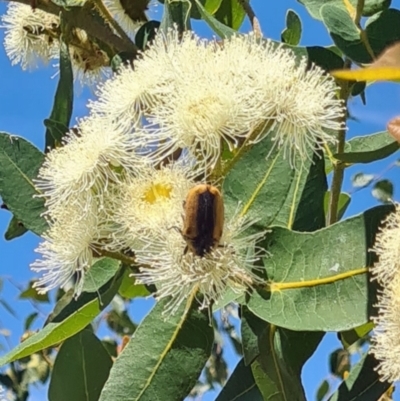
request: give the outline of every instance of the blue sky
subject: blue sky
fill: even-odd
[[[51,79],[56,70],[52,66],[24,73],[19,66],[12,67],[2,47],[0,47],[0,130],[27,138],[42,150],[44,146],[44,136],[45,128],[42,121],[50,115],[57,79]],[[12,279],[5,279],[4,287],[0,296],[8,301],[16,310],[18,318],[13,317],[2,309],[0,316],[0,329],[6,328],[12,331],[8,341],[11,347],[16,345],[22,332],[24,318],[35,310],[29,301],[18,301],[19,291],[14,284],[24,287],[33,276],[29,269],[29,265],[36,257],[34,250],[40,240],[34,235],[29,233],[20,238],[7,243],[0,237],[0,277]],[[385,130],[387,121],[399,113],[400,85],[385,83],[377,83],[367,89],[367,105],[363,106],[359,97],[350,101],[350,111],[357,121],[349,121],[349,137],[368,134]],[[330,45],[332,42],[321,22],[311,19],[303,6],[294,0],[285,0],[270,2],[263,0],[252,0],[252,4],[259,19],[263,33],[266,37],[279,40],[281,32],[284,28],[286,11],[290,8],[298,13],[303,23],[303,30],[301,45]],[[303,375],[308,400],[314,400],[317,387],[328,374],[328,354],[340,346],[334,333],[326,337],[311,360],[306,364]],[[380,174],[391,163],[400,157],[398,153],[389,159],[374,164],[351,167],[346,173],[346,178],[343,189],[347,192],[352,190],[350,177],[357,172]],[[377,204],[368,188],[355,193],[346,216],[356,214]],[[85,89],[74,102],[74,118],[85,115],[87,98],[93,95]],[[149,302],[140,300],[134,303],[132,310],[133,319],[137,322],[142,319],[149,307]],[[395,184],[394,199],[400,200],[400,189],[399,167],[390,169],[385,175]],[[31,401],[43,401],[47,399],[46,390],[39,388],[32,391]],[[5,232],[10,216],[6,211],[0,210],[0,233]],[[203,24],[195,23],[193,28],[202,36],[210,36],[210,32]],[[229,346],[224,355],[228,358],[231,371],[237,360]],[[211,392],[204,397],[205,401],[215,400],[216,392]],[[400,8],[400,0],[392,1],[393,8]],[[41,307],[42,316],[44,319],[49,308]],[[0,338],[0,343],[7,349],[8,345],[4,338]],[[0,7],[0,15],[4,12],[6,6],[2,3]],[[244,32],[250,30],[247,21],[243,27]],[[161,6],[156,15],[157,20],[161,17]],[[4,32],[0,29],[0,42]],[[400,400],[399,394],[395,399]]]

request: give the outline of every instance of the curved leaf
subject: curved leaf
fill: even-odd
[[[48,395],[49,401],[97,401],[99,397],[101,390],[108,377],[112,364],[111,358],[99,339],[89,330],[84,330],[68,339],[63,343],[57,355],[54,365],[49,386]]]
[[[158,400],[173,401],[184,399],[196,383],[203,367],[210,355],[213,338],[213,330],[210,326],[206,314],[199,312],[196,305],[189,307],[184,305],[172,316],[165,320],[162,315],[164,307],[164,302],[158,302],[137,329],[129,342],[117,359],[111,370],[109,378],[100,396],[100,401],[107,401]]]
[[[381,395],[390,387],[389,383],[379,381],[379,375],[375,370],[378,364],[375,358],[371,355],[365,354],[361,360],[351,369],[350,374],[347,379],[342,382],[338,389],[329,399],[329,401],[374,401],[379,400]]]
[[[335,154],[334,157],[339,160],[348,163],[369,163],[386,158],[395,152],[400,149],[400,144],[396,141],[393,138],[386,130],[382,132],[376,133],[370,135],[355,137],[349,140],[346,145],[346,152],[344,153]]]
[[[5,240],[9,241],[10,240],[20,237],[28,231],[20,221],[13,216],[4,235]]]
[[[284,204],[276,218],[272,221],[274,225],[280,225],[298,231],[314,231],[325,226],[324,198],[327,188],[327,184],[324,163],[324,159],[318,154],[314,154],[312,163],[309,161],[305,162],[302,168],[297,169]]]
[[[246,366],[243,358],[237,365],[231,375],[221,392],[215,401],[265,401],[255,382],[253,374],[250,366]]]
[[[115,276],[100,288],[99,292],[87,293],[83,293],[78,300],[73,300],[74,306],[70,305],[59,313],[54,320],[38,332],[30,337],[11,351],[0,358],[0,366],[22,358],[44,349],[55,345],[76,334],[88,325],[108,304],[117,292],[122,278],[122,273]],[[87,301],[81,306],[82,299]]]
[[[298,15],[294,11],[289,9],[286,14],[286,29],[282,32],[281,37],[282,42],[293,46],[297,46],[300,41],[302,30],[301,21]]]
[[[289,161],[284,158],[283,152],[274,147],[274,142],[270,140],[270,135],[250,149],[234,164],[232,169],[228,173],[223,184],[223,190],[226,208],[233,214],[240,204],[242,214],[258,220],[260,225],[265,226],[270,225],[282,207],[286,199],[288,190],[292,182],[294,174],[294,170],[290,166]]]
[[[243,305],[242,310],[242,335],[244,354],[244,359],[247,364],[251,363],[253,374],[256,382],[265,400],[273,395],[275,401],[300,400],[305,400],[304,393],[301,382],[301,371],[304,364],[315,351],[325,333],[318,332],[296,332],[273,326],[257,317]]]
[[[0,195],[10,211],[14,214],[15,218],[23,224],[28,229],[41,236],[48,226],[46,221],[41,215],[45,210],[43,199],[35,197],[38,193],[33,183],[44,160],[44,154],[30,143],[21,137],[10,135],[0,131]]]
[[[246,15],[244,10],[239,0],[222,0],[221,4],[219,8],[215,14],[215,18],[222,23],[236,31],[238,31],[242,24]],[[243,0],[248,1],[250,0]]]
[[[299,233],[280,228],[274,228],[267,238],[266,248],[272,256],[263,259],[270,283],[266,289],[253,293],[248,302],[249,309],[257,316],[273,324],[293,330],[343,331],[364,324],[369,320],[372,305],[376,300],[367,275],[368,267],[372,265],[372,255],[369,251],[373,244],[375,234],[381,221],[393,208],[388,206],[379,206],[362,214],[313,233]]]
[[[194,0],[197,7],[199,13],[201,17],[220,38],[227,38],[231,36],[236,33],[236,31],[222,23],[208,12],[201,3],[200,0]]]
[[[360,32],[353,19],[344,6],[337,6],[330,3],[323,6],[320,10],[320,14],[336,46],[348,57],[357,62],[364,63],[368,63],[372,61],[372,59],[361,39]]]
[[[190,29],[190,12],[192,5],[189,0],[165,0],[164,5],[164,11],[163,16],[161,21],[160,30],[166,33],[170,29],[176,24],[180,32]]]
[[[320,10],[323,5],[328,4],[335,5],[340,7],[347,6],[347,12],[350,14],[354,14],[357,4],[357,0],[349,0],[345,2],[342,0],[297,0],[305,6],[312,17],[318,19],[322,19],[320,14]],[[382,11],[388,8],[391,4],[391,0],[365,0],[364,5],[362,16],[369,16]]]
[[[63,40],[63,34],[60,37],[60,69],[59,80],[54,100],[53,108],[50,117],[44,121],[46,128],[46,132],[45,136],[46,142],[45,147],[46,151],[60,145],[62,138],[66,133],[68,131],[73,108],[73,72],[68,45]]]
[[[206,13],[210,16],[214,15],[216,11],[217,11],[221,4],[222,0],[199,0]],[[196,19],[205,19],[202,14],[203,13],[200,13],[196,5],[196,0],[190,0],[193,6],[191,10],[191,18]]]

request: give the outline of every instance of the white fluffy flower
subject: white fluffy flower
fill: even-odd
[[[236,216],[224,226],[224,230],[220,245],[202,257],[196,256],[190,251],[184,253],[186,244],[180,233],[175,230],[162,230],[159,234],[148,239],[147,246],[136,252],[137,262],[145,267],[140,268],[141,272],[136,275],[138,282],[146,284],[154,284],[157,288],[156,299],[169,299],[166,307],[165,314],[174,314],[184,300],[198,292],[202,294],[201,307],[207,307],[213,302],[217,303],[228,287],[238,294],[263,281],[251,272],[255,262],[261,255],[255,245],[258,239],[262,237],[264,233],[243,236],[244,232],[252,223]]]
[[[85,200],[64,205],[64,208],[57,209],[57,212],[52,214],[52,221],[48,230],[43,236],[44,240],[35,251],[41,254],[41,258],[30,265],[33,271],[41,274],[41,276],[35,285],[39,293],[44,293],[57,287],[64,287],[76,273],[77,275],[77,281],[75,287],[75,293],[77,296],[81,293],[84,275],[93,263],[93,251],[94,247],[101,245],[101,239],[107,237],[108,232],[102,232],[101,225],[102,214],[99,210],[94,199],[89,206]]]
[[[385,381],[394,382],[400,380],[400,364],[398,357],[400,350],[400,322],[399,318],[400,314],[400,277],[397,277],[392,283],[384,288],[382,292],[378,294],[378,305],[379,310],[378,315],[372,318],[377,328],[374,329],[369,352],[373,354],[379,362],[378,371],[380,375],[380,380]]]
[[[134,170],[140,163],[136,153],[139,144],[134,142],[130,135],[122,133],[106,121],[98,117],[92,117],[80,121],[77,128],[70,130],[64,141],[64,146],[51,150],[47,155],[36,181],[36,186],[46,199],[46,207],[51,208],[61,205],[62,207],[75,199],[80,194],[84,194],[89,202],[92,195],[100,194],[107,190],[109,183],[119,179],[119,169]]]
[[[168,230],[182,226],[183,203],[189,190],[194,184],[193,175],[189,166],[185,166],[180,162],[156,169],[151,166],[144,167],[136,172],[135,175],[126,175],[122,181],[114,186],[114,191],[109,191],[110,203],[110,219],[120,227],[113,232],[110,247],[119,250],[127,248],[134,250],[140,238],[145,234],[149,234],[162,228]]]
[[[59,18],[52,14],[36,9],[35,11],[28,5],[10,2],[7,7],[7,11],[1,18],[3,26],[5,29],[4,46],[7,54],[13,64],[20,64],[23,69],[36,67],[40,59],[45,65],[51,59],[58,56],[59,48],[57,37],[57,31],[59,24]]]
[[[207,168],[212,168],[220,156],[224,141],[231,149],[246,138],[255,143],[269,134],[294,165],[295,154],[304,160],[310,156],[310,150],[320,149],[324,144],[337,142],[335,131],[343,128],[344,109],[341,100],[337,99],[335,82],[319,68],[314,66],[307,70],[305,59],[298,64],[292,51],[276,45],[269,41],[260,41],[253,34],[233,36],[221,43],[199,39],[193,32],[186,32],[181,37],[175,29],[165,34],[159,33],[150,47],[135,63],[134,70],[127,68],[98,89],[99,99],[90,105],[93,113],[98,113],[116,122],[122,131],[140,127],[135,133],[153,147],[158,146],[152,157],[157,160],[183,148]]]
[[[382,224],[382,227],[377,235],[373,249],[379,257],[378,261],[371,270],[375,279],[384,286],[389,285],[396,277],[400,277],[400,203],[395,203],[395,211],[388,215],[388,216]]]
[[[374,279],[378,281],[382,288],[378,296],[378,315],[372,318],[376,325],[373,334],[370,352],[373,353],[379,362],[379,372],[382,380],[387,380],[391,382],[400,380],[400,362],[398,358],[400,351],[400,321],[399,317],[400,313],[400,204],[396,204],[396,210],[387,217],[380,232],[377,235],[374,250],[379,258],[371,270]]]

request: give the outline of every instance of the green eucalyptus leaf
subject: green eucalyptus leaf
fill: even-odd
[[[222,0],[199,0],[205,12],[210,16],[214,15],[221,5]],[[196,19],[204,19],[197,6],[197,4],[196,0],[191,0],[192,5],[191,14],[191,18]]]
[[[319,46],[307,46],[306,49],[307,50],[308,62],[317,65],[323,69],[328,72],[332,70],[339,69],[343,68],[344,62],[342,58],[334,52],[331,49]]]
[[[355,137],[349,140],[346,145],[346,152],[334,154],[335,158],[343,162],[351,164],[358,163],[369,163],[386,158],[399,150],[400,144],[396,141],[393,138],[386,130],[382,132],[376,133],[370,135]]]
[[[174,315],[164,319],[163,312],[166,302],[158,302],[136,330],[130,341],[116,360],[101,394],[99,401],[158,400],[173,401],[183,399],[187,396],[195,384],[210,354],[213,340],[213,330],[210,326],[207,315],[197,310],[197,302],[193,301],[191,305],[182,305]]]
[[[45,210],[44,203],[44,199],[36,197],[39,193],[36,189],[33,180],[37,177],[39,169],[44,161],[44,154],[30,143],[21,137],[13,136],[0,131],[0,195],[9,210],[14,214],[15,218],[23,224],[28,229],[39,235],[41,235],[48,227],[46,220],[41,216]]]
[[[132,277],[132,273],[129,269],[125,269],[121,285],[119,291],[119,295],[125,298],[129,298],[130,299],[138,297],[144,297],[150,295],[150,293],[144,285],[135,283],[135,277]]]
[[[197,7],[198,11],[202,18],[210,27],[220,38],[228,38],[237,32],[235,30],[227,26],[221,22],[208,12],[203,6],[200,0],[194,0]]]
[[[112,366],[112,361],[110,356],[98,338],[89,330],[83,330],[65,341],[62,345],[58,353],[54,364],[48,391],[48,397],[49,401],[97,401],[103,386],[106,381]]]
[[[367,20],[366,25],[366,31],[369,43],[373,51],[375,56],[378,56],[384,49],[400,40],[400,10],[394,9],[387,9],[375,15]]]
[[[358,63],[369,63],[373,61],[371,55],[367,50],[366,45],[362,42],[360,31],[354,22],[352,17],[343,4],[339,5],[332,5],[332,3],[327,3],[320,10],[323,21],[337,47],[349,58]],[[375,57],[379,55],[385,48],[400,40],[400,11],[393,9],[388,9],[376,14],[367,21],[365,31],[366,36],[369,44]]]
[[[341,220],[349,205],[351,200],[351,196],[349,194],[345,193],[340,193],[338,203],[338,210],[337,221]],[[327,215],[329,210],[329,205],[331,193],[332,192],[328,191],[325,194],[324,203],[324,207],[325,215]]]
[[[324,198],[327,188],[327,184],[324,164],[324,160],[321,156],[321,152],[312,155],[312,162],[308,161],[300,163],[299,162],[284,204],[276,218],[273,221],[273,225],[278,225],[298,231],[314,231],[325,226]]]
[[[215,14],[215,18],[222,23],[236,31],[238,31],[242,24],[246,15],[244,10],[239,0],[222,0],[221,4],[219,8]],[[250,0],[243,0],[248,1]]]
[[[118,289],[122,280],[123,273],[123,269],[119,269],[119,262],[113,259],[105,258],[96,262],[84,276],[84,281],[81,295],[76,299],[73,291],[68,291],[57,303],[53,311],[48,318],[46,323],[51,322],[61,322],[92,301],[98,299],[100,303],[101,309],[110,303],[116,294],[109,290],[110,284],[114,290],[114,283],[118,281]]]
[[[222,389],[216,400],[217,401],[265,401],[255,381],[252,371],[251,366],[246,366],[243,358],[236,366],[224,387]]]
[[[35,320],[38,318],[39,314],[38,312],[34,312],[29,315],[28,316],[25,320],[24,327],[24,331],[26,331],[30,330],[31,327]]]
[[[182,32],[191,29],[190,20],[190,12],[192,5],[190,0],[165,0],[164,5],[164,11],[160,26],[160,30],[165,33],[176,25],[181,33]]]
[[[156,33],[160,26],[160,22],[158,21],[153,20],[147,22],[140,27],[135,36],[135,43],[138,48],[142,50],[145,50],[154,39],[156,35]]]
[[[226,207],[231,215],[236,211],[240,204],[241,214],[258,220],[260,225],[268,227],[278,214],[286,200],[287,194],[293,179],[294,171],[291,167],[289,161],[283,157],[283,151],[278,149],[270,138],[271,134],[248,150],[240,157],[229,171],[225,178],[223,185],[224,198]]]
[[[20,221],[13,216],[6,231],[4,235],[5,240],[9,241],[10,240],[20,237],[28,231]]]
[[[296,47],[299,43],[301,38],[302,28],[301,21],[298,15],[293,10],[289,9],[286,14],[286,29],[282,32],[281,37],[282,42]]]
[[[375,326],[373,322],[369,322],[353,329],[344,331],[339,334],[339,338],[342,343],[344,348],[346,349],[352,354],[359,351],[358,343],[366,338],[368,334]]]
[[[272,256],[264,258],[265,267],[269,282],[267,287],[252,294],[247,304],[249,308],[254,314],[272,324],[294,330],[329,331],[343,331],[368,322],[376,298],[368,277],[368,269],[373,263],[370,250],[373,245],[375,235],[382,220],[394,207],[388,206],[381,206],[369,210],[362,214],[312,233],[300,233],[281,228],[275,228],[268,234],[264,246]]]
[[[354,98],[355,97],[359,95],[361,96],[364,92],[366,88],[366,82],[364,81],[357,81],[359,82],[355,82],[352,88],[351,94]],[[365,103],[364,104],[365,106]]]
[[[304,364],[315,351],[325,333],[317,332],[302,332],[287,330],[262,321],[245,308],[243,308],[242,323],[248,326],[247,335],[250,331],[250,337],[246,336],[243,339],[243,346],[249,338],[254,346],[255,338],[257,346],[253,351],[257,350],[257,357],[251,364],[254,378],[265,400],[272,398],[277,401],[285,401],[289,400],[300,401],[305,401],[305,396],[301,381],[301,371]]]
[[[30,281],[27,286],[25,290],[21,291],[19,295],[19,299],[32,299],[33,301],[40,302],[48,303],[50,301],[49,298],[48,293],[42,294],[37,293],[37,289],[33,287],[34,281]]]
[[[71,302],[75,303],[68,308],[64,308],[54,319],[38,332],[20,344],[8,353],[0,358],[0,366],[22,358],[42,350],[53,346],[73,336],[87,326],[108,304],[116,294],[121,282],[122,274],[117,274],[100,288],[98,292],[88,293],[83,293],[78,299]]]
[[[320,11],[321,16],[336,46],[347,56],[356,62],[365,63],[369,63],[372,61],[371,57],[361,39],[360,32],[349,13],[344,6],[338,6],[328,3],[323,6]]]
[[[60,41],[60,67],[59,80],[54,100],[53,108],[49,119],[44,121],[46,128],[45,141],[46,139],[46,151],[57,146],[61,145],[62,137],[67,133],[73,109],[73,73],[68,44],[63,40],[63,36],[61,34]]]
[[[317,401],[322,401],[328,393],[330,389],[330,386],[328,381],[326,380],[324,380],[319,387],[317,391],[316,398]]]
[[[274,399],[284,401],[289,400],[305,400],[304,393],[301,382],[301,371],[304,364],[313,354],[324,335],[322,332],[296,332],[273,326],[254,315],[247,307],[242,306],[242,337],[245,364],[251,364],[254,377],[265,400],[274,393]]]
[[[378,364],[375,358],[371,355],[365,354],[361,360],[352,368],[349,375],[346,380],[343,381],[337,390],[329,399],[329,401],[374,401],[379,400],[382,395],[389,387],[389,383],[379,381],[379,375],[376,370]]]
[[[289,366],[293,371],[292,373],[300,376],[302,368],[305,363],[313,354],[324,335],[324,332],[301,332],[288,330],[277,326],[274,330],[277,330],[281,339],[279,346],[275,350],[279,355],[280,360]],[[247,306],[243,305],[242,310],[241,332],[242,336],[243,352],[244,358],[246,365],[251,364],[258,356],[262,354],[262,344],[266,339],[268,343],[269,334],[274,334],[271,330],[271,325],[265,321],[257,317],[249,310]],[[297,347],[300,342],[302,347]]]
[[[312,17],[316,19],[322,19],[320,11],[322,6],[326,4],[335,5],[335,6],[344,7],[345,2],[342,0],[297,0],[305,6]],[[391,0],[365,0],[364,5],[362,16],[369,16],[382,11],[390,7]],[[349,2],[355,9],[358,0],[349,0]]]

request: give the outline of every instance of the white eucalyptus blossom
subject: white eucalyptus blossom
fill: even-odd
[[[400,341],[399,337],[400,331],[400,322],[399,318],[400,310],[400,277],[396,277],[394,281],[383,289],[378,295],[378,315],[371,318],[376,326],[373,332],[369,353],[372,353],[379,362],[378,369],[379,374],[382,381],[394,382],[400,380],[400,364],[398,360],[398,356],[400,351]]]
[[[20,64],[23,69],[34,68],[38,66],[38,60],[46,64],[52,59],[58,57],[59,49],[58,36],[57,32],[59,25],[59,18],[55,15],[43,11],[39,9],[33,11],[31,6],[13,2],[9,2],[6,13],[1,18],[2,26],[5,30],[4,45],[6,53],[12,64]]]
[[[178,31],[172,30],[165,36],[161,33],[157,35],[149,49],[144,52],[134,61],[134,70],[130,66],[122,67],[114,77],[98,87],[97,95],[99,100],[88,103],[92,113],[101,115],[110,119],[123,130],[130,130],[132,126],[143,125],[141,119],[149,115],[154,108],[165,103],[165,96],[169,93],[175,91],[177,85],[183,74],[182,70],[198,69],[198,59],[207,60],[210,52],[205,46],[198,46],[200,40],[191,32],[184,33],[180,41]],[[142,136],[154,142],[153,136],[145,131]]]
[[[132,137],[117,130],[108,122],[98,117],[92,117],[80,121],[77,127],[71,130],[64,139],[64,146],[53,149],[47,154],[36,181],[36,186],[46,200],[46,206],[50,209],[58,206],[62,207],[78,197],[85,196],[89,203],[92,196],[106,192],[109,184],[118,180],[121,169],[132,170],[139,167],[140,162],[136,153],[139,144],[134,142]]]
[[[156,169],[152,166],[145,166],[134,174],[125,176],[123,180],[114,186],[114,191],[109,191],[110,203],[110,218],[119,227],[113,232],[110,246],[114,250],[121,250],[127,248],[135,250],[139,239],[144,235],[151,235],[161,228],[165,230],[172,230],[182,226],[183,204],[188,191],[194,185],[192,169],[188,166],[178,162]]]
[[[82,290],[84,276],[93,263],[93,252],[102,246],[102,239],[107,237],[109,233],[102,229],[103,214],[99,209],[95,200],[88,204],[85,198],[81,202],[67,203],[62,207],[53,212],[50,227],[43,236],[44,240],[35,251],[41,254],[41,258],[31,264],[31,270],[42,275],[34,284],[39,293],[45,293],[55,288],[66,286],[76,273],[75,295],[79,296]]]
[[[158,160],[183,148],[207,168],[212,168],[220,156],[224,141],[232,150],[240,141],[258,142],[268,134],[293,165],[296,154],[303,160],[310,158],[310,149],[316,151],[326,144],[337,142],[336,131],[345,128],[343,124],[344,109],[342,101],[337,98],[337,88],[333,79],[317,66],[308,67],[305,58],[298,63],[293,52],[267,40],[261,41],[254,34],[236,35],[222,42],[208,41],[199,38],[192,32],[187,32],[180,36],[176,30],[171,30],[166,34],[160,32],[151,45],[135,63],[134,70],[126,67],[115,77],[98,88],[98,100],[90,105],[92,111],[117,122],[118,127],[124,131],[135,127],[137,136],[142,138],[155,150],[148,156]]]
[[[178,230],[161,230],[158,234],[148,238],[146,246],[136,252],[137,263],[147,267],[140,267],[140,273],[135,275],[139,283],[152,284],[157,287],[156,299],[168,299],[164,315],[173,315],[184,301],[195,293],[201,293],[202,297],[198,297],[202,308],[209,306],[213,302],[217,303],[228,288],[237,293],[241,293],[263,281],[250,270],[254,268],[254,264],[262,255],[262,251],[256,247],[257,240],[264,236],[265,232],[244,236],[243,232],[254,222],[236,216],[224,225],[224,230],[219,246],[207,253],[203,257],[197,256],[189,251],[185,253],[186,244]]]
[[[378,296],[378,314],[372,318],[376,325],[373,333],[370,351],[379,361],[378,371],[382,380],[387,380],[391,382],[400,380],[400,362],[398,356],[400,352],[400,321],[399,317],[400,313],[400,206],[397,202],[395,211],[390,214],[385,220],[379,233],[377,234],[375,244],[373,249],[379,258],[371,270],[374,279],[378,281],[382,288]]]
[[[400,203],[395,203],[395,211],[389,214],[382,224],[382,226],[376,237],[373,249],[375,253],[379,256],[378,262],[374,264],[373,268],[371,269],[374,279],[384,286],[390,284],[396,277],[400,277]]]

